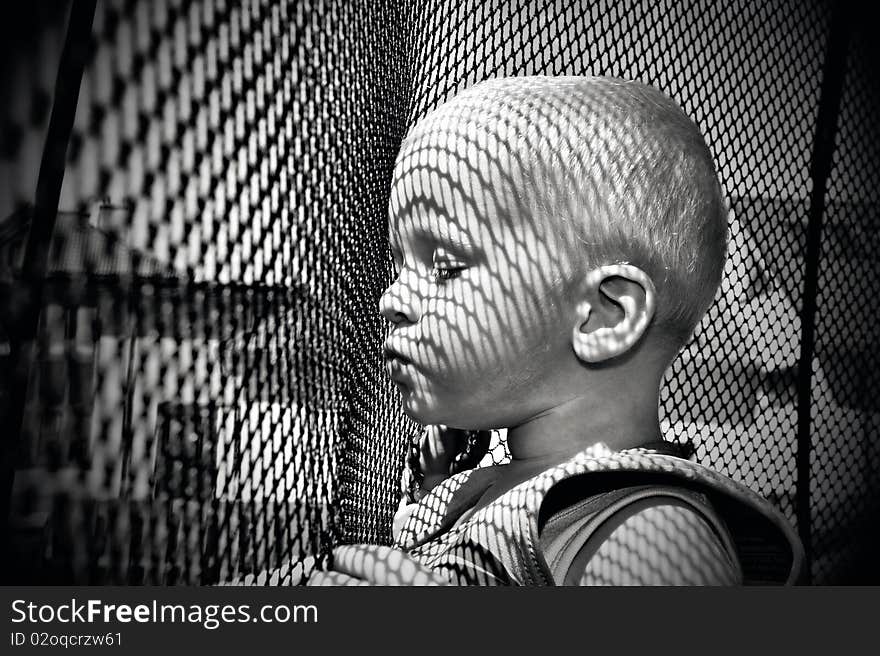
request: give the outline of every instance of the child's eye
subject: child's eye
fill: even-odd
[[[452,279],[458,277],[468,266],[441,246],[434,250],[432,257],[432,266],[431,275],[435,282],[440,282]]]
[[[431,275],[434,280],[438,282],[452,279],[458,277],[466,267],[462,266],[455,266],[453,267],[447,265],[443,266],[434,266],[431,271]]]
[[[392,262],[395,269],[398,273],[402,269],[403,263],[403,257],[401,253],[397,248],[391,247],[390,251],[392,258]]]

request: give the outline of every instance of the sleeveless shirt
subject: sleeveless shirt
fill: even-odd
[[[568,566],[577,561],[600,549],[614,525],[612,518],[646,503],[683,505],[698,514],[717,535],[740,571],[743,584],[793,584],[799,575],[803,554],[801,543],[786,519],[772,506],[747,487],[711,469],[685,459],[641,448],[615,452],[599,443],[503,493],[486,506],[475,511],[472,505],[491,482],[491,472],[481,469],[465,471],[447,479],[430,491],[418,504],[405,523],[395,543],[421,563],[446,575],[452,582],[470,585],[549,585],[578,582],[565,574]],[[644,540],[659,539],[686,541],[687,536],[675,535],[675,526],[659,526],[639,537]],[[682,558],[688,558],[687,544],[679,545]]]

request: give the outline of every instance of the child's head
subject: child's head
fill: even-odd
[[[529,77],[488,81],[471,87],[418,122],[407,136],[396,163],[390,205],[389,238],[400,275],[382,297],[381,310],[395,326],[386,344],[390,374],[403,392],[404,409],[419,421],[468,428],[506,427],[597,388],[608,378],[635,374],[656,390],[662,371],[688,337],[712,301],[720,280],[726,248],[726,212],[710,153],[695,125],[670,98],[643,84],[601,78]]]

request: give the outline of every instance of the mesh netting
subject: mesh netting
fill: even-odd
[[[30,226],[43,216],[32,207],[66,23],[62,10],[22,18],[35,38],[18,40],[3,79],[15,102],[4,108],[0,242],[4,416],[12,416],[15,473],[10,516],[14,571],[23,582],[137,583],[300,582],[339,542],[389,542],[404,455],[415,426],[404,417],[382,367],[380,348],[386,331],[376,303],[393,275],[385,228],[392,164],[408,127],[445,100],[484,78],[533,74],[603,74],[646,81],[675,98],[704,131],[731,206],[730,254],[719,299],[665,379],[660,410],[668,440],[694,443],[696,460],[747,484],[775,504],[806,538],[815,583],[864,580],[880,498],[880,417],[877,402],[878,217],[877,102],[867,35],[840,27],[835,9],[818,2],[391,2],[129,1],[98,3],[79,92],[46,268],[39,322],[29,335],[16,311]],[[827,177],[815,164],[830,133],[833,146]],[[484,464],[504,462],[504,442],[497,434]],[[810,228],[821,227],[818,256],[810,255]]]

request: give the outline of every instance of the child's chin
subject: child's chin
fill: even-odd
[[[410,391],[411,392],[403,392],[402,409],[407,416],[417,422],[424,425],[433,424],[444,424],[443,419],[444,415],[434,406]]]
[[[402,408],[405,414],[411,419],[421,424],[428,424],[437,423],[432,420],[432,414],[422,405],[418,403],[412,403],[405,400],[403,401]]]

